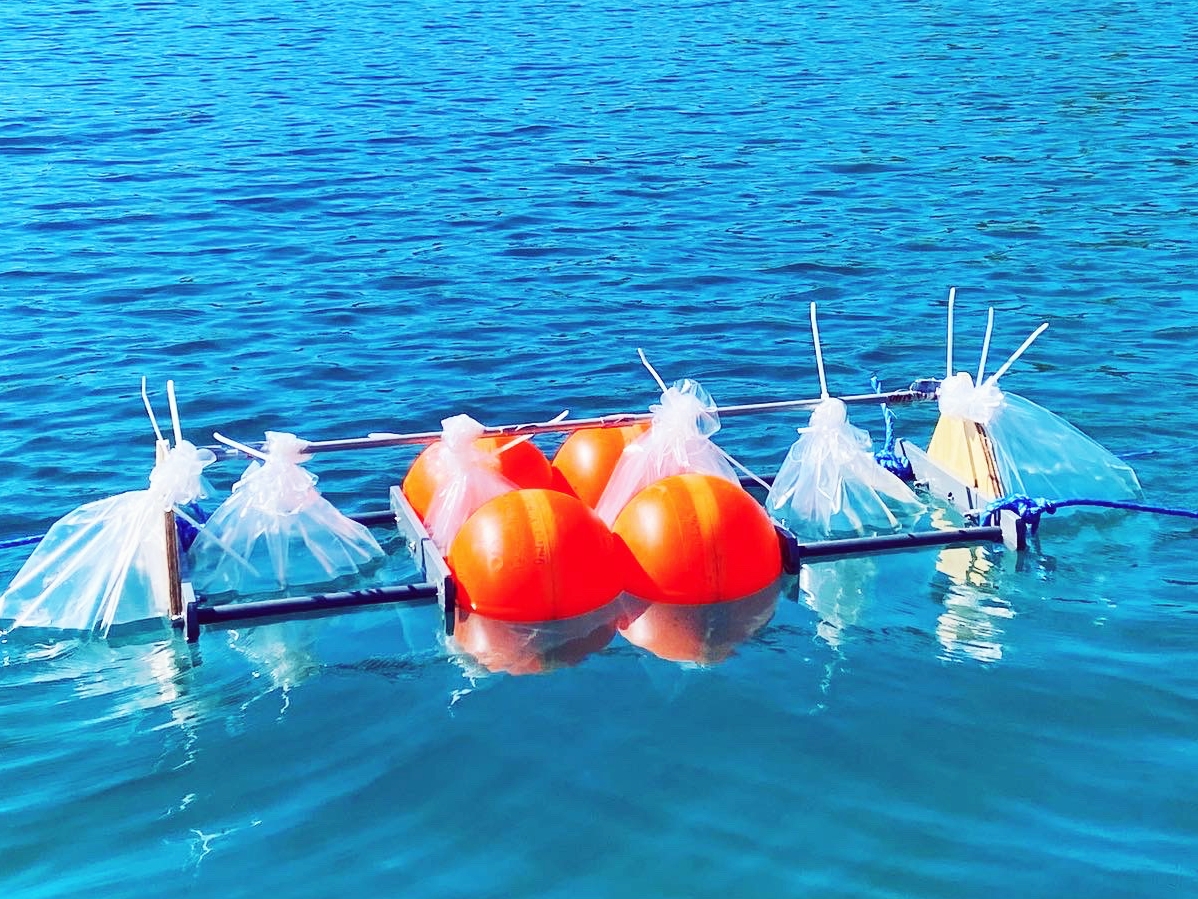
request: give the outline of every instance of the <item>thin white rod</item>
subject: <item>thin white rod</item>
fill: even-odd
[[[994,375],[987,379],[987,383],[996,383],[1032,344],[1049,326],[1047,322],[1040,325],[1024,342],[1015,352],[1000,368]]]
[[[953,366],[954,322],[955,287],[951,287],[948,299],[947,330],[947,355],[946,378],[952,378],[954,373]]]
[[[494,454],[497,456],[533,438],[534,434],[530,432],[522,435],[500,447]],[[556,424],[567,418],[570,410],[566,409],[549,421],[538,424],[543,426]]]
[[[647,359],[642,349],[638,347],[637,352],[641,362],[653,377],[663,394],[667,392],[667,387],[663,380]]]
[[[771,485],[731,455],[721,447],[712,444],[730,463],[767,491],[771,489]]]
[[[981,385],[988,354],[991,339],[994,320],[994,308],[990,307],[988,313],[988,321],[985,333],[977,376],[975,384]]]
[[[168,380],[166,384],[169,407],[173,428],[176,446],[180,445],[183,440],[173,380]]]
[[[816,304],[813,300],[810,305],[810,320],[815,352],[817,367],[821,390],[821,398],[828,398],[829,394],[827,386],[820,339],[817,321]]]
[[[264,461],[268,460],[268,455],[260,450],[254,448],[227,437],[218,432],[214,432],[213,437],[219,442],[254,458]]]
[[[163,436],[157,422],[148,396],[147,387],[147,380],[144,375],[141,379],[141,394],[145,408],[155,434],[157,443],[163,442]]]

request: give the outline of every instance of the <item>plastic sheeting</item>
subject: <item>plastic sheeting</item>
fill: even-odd
[[[868,433],[849,424],[845,404],[837,398],[824,398],[812,412],[809,425],[790,449],[767,496],[766,509],[773,517],[802,539],[820,539],[834,536],[865,535],[890,532],[913,521],[924,509],[923,503],[903,481],[876,462]]]
[[[288,433],[266,432],[265,460],[252,462],[234,488],[230,497],[215,511],[191,547],[192,581],[196,591],[204,595],[273,593],[300,586],[318,585],[356,574],[383,557],[383,551],[367,528],[342,514],[316,490],[317,477],[301,467],[306,442]]]
[[[685,473],[701,473],[715,475],[739,484],[737,474],[724,453],[710,438],[721,428],[716,405],[708,393],[695,380],[683,378],[662,392],[660,404],[650,406],[651,428],[625,448],[596,507],[597,514],[610,527],[626,504],[641,490],[662,478]]]
[[[455,536],[469,516],[489,500],[515,489],[516,485],[500,473],[496,453],[481,448],[475,443],[485,432],[484,426],[469,416],[461,414],[442,421],[441,451],[436,458],[438,486],[423,520],[429,535],[442,554],[446,555]]]
[[[53,525],[0,599],[0,619],[15,619],[13,627],[39,627],[69,630],[106,638],[112,626],[168,615],[169,590],[166,513],[176,506],[188,504],[204,495],[201,473],[215,458],[211,452],[181,440],[152,470],[148,489],[128,492],[78,507]]]
[[[1131,467],[1061,417],[1021,396],[1003,391],[990,379],[976,386],[968,373],[959,373],[941,384],[938,399],[941,416],[975,422],[986,429],[1003,492],[1053,500],[1080,498],[1116,501],[1137,499],[1143,495],[1138,479]]]

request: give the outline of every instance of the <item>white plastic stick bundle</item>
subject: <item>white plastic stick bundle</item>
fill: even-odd
[[[799,537],[813,539],[851,534],[866,534],[891,531],[911,521],[925,508],[913,491],[897,477],[877,463],[868,433],[849,424],[845,403],[828,395],[814,302],[811,306],[811,324],[823,400],[812,412],[808,427],[799,431],[800,437],[791,447],[766,498],[767,511]]]
[[[650,428],[624,449],[596,506],[597,515],[610,527],[626,504],[642,489],[666,477],[687,473],[703,473],[717,476],[738,484],[739,480],[727,456],[711,439],[721,426],[714,399],[696,382],[690,378],[676,381],[668,387],[638,349],[642,362],[654,378],[661,391],[660,403],[649,406],[652,416]]]
[[[161,436],[146,394],[143,378],[143,395],[160,448],[160,457],[150,473],[148,488],[121,494],[80,506],[53,524],[6,591],[0,595],[0,620],[13,619],[7,630],[25,627],[61,629],[104,638],[113,626],[168,615],[169,581],[164,515],[173,508],[193,502],[205,495],[201,471],[216,458],[182,438],[172,382],[168,382],[175,439],[173,447]]]
[[[198,592],[205,595],[273,593],[301,586],[315,586],[360,573],[385,555],[367,528],[340,513],[316,488],[317,477],[300,466],[310,457],[304,455],[305,442],[290,433],[266,432],[265,453],[257,451],[215,433],[217,439],[256,457],[233,488],[231,496],[215,511],[191,547],[192,582]]]
[[[941,420],[929,451],[937,460],[953,459],[953,442],[946,435],[954,434],[960,423],[971,423],[983,432],[996,469],[992,479],[998,481],[990,491],[1000,494],[1021,494],[1053,500],[1083,498],[1117,501],[1139,498],[1142,493],[1135,470],[1062,418],[1019,395],[1002,391],[997,383],[1048,328],[1044,322],[1029,335],[1012,355],[990,377],[983,377],[993,324],[993,309],[990,309],[976,383],[967,372],[949,373],[937,392]]]

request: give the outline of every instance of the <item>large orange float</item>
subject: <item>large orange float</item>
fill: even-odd
[[[762,590],[779,577],[782,570],[781,548],[774,525],[758,502],[739,486],[715,475],[684,474],[667,477],[639,491],[621,511],[612,528],[625,569],[625,589],[637,596],[655,602],[699,604],[738,599]]]
[[[541,450],[530,440],[517,437],[503,436],[478,438],[473,445],[486,455],[487,463],[519,488],[550,488],[553,477],[549,462]],[[452,474],[450,469],[440,461],[445,446],[438,440],[426,447],[414,460],[402,484],[403,493],[419,517],[424,520],[437,492]],[[497,451],[516,440],[521,442],[501,451]]]
[[[578,498],[550,489],[520,489],[498,496],[484,504],[467,519],[450,545],[447,560],[458,589],[458,604],[491,618],[509,621],[539,622],[567,618],[588,613],[611,601],[622,590],[624,578],[613,536],[597,515]]]
[[[625,448],[650,427],[647,421],[616,427],[600,427],[580,429],[571,433],[561,445],[553,457],[552,467],[555,478],[555,486],[572,493],[592,508],[596,506]]]

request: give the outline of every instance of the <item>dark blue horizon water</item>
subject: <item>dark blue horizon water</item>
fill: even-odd
[[[943,373],[945,296],[957,286],[959,364],[975,368],[988,305],[996,309],[995,361],[1045,320],[1052,326],[1004,382],[1133,459],[1150,501],[1196,509],[1198,124],[1191,71],[1198,10],[1185,3],[764,2],[601,3],[40,1],[0,10],[0,341],[1,541],[39,532],[76,504],[145,485],[154,446],[137,389],[146,375],[165,423],[164,381],[176,380],[186,435],[257,440],[267,428],[317,439],[430,428],[462,411],[491,424],[644,409],[656,396],[635,349],[640,346],[666,378],[694,376],[723,404],[814,395],[818,390],[806,312],[817,301],[831,391],[849,395]],[[787,581],[768,624],[717,665],[670,662],[619,636],[575,665],[538,676],[486,675],[442,642],[434,609],[393,610],[204,636],[196,652],[167,636],[37,650],[11,636],[0,649],[0,893],[7,899],[89,896],[738,896],[905,897],[1198,895],[1198,625],[1193,526],[1174,520],[1112,516],[1047,524],[1038,554],[959,550],[818,567],[806,593]],[[411,455],[386,451],[324,455],[311,463],[327,496],[350,513],[382,507]],[[719,442],[754,469],[774,470],[802,417],[727,420]],[[900,409],[900,432],[926,441],[934,410]],[[17,573],[27,549],[0,552],[0,581]],[[224,464],[211,478],[224,491],[241,472]],[[853,421],[880,434],[880,415],[860,409]]]

